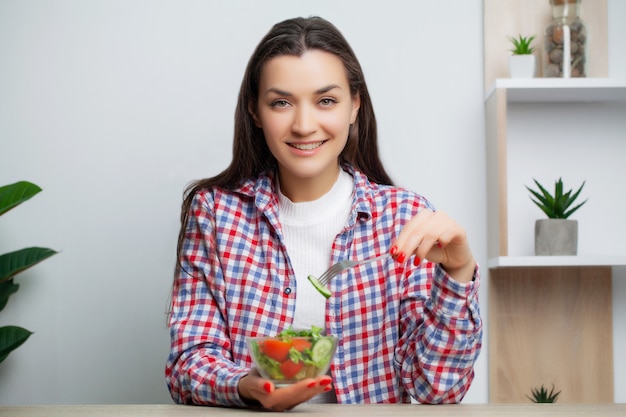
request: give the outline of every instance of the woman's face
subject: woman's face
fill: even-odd
[[[336,55],[318,50],[309,50],[299,57],[287,55],[275,57],[264,64],[259,85],[259,98],[256,109],[251,109],[255,122],[263,131],[267,145],[277,161],[282,192],[293,201],[306,201],[318,198],[330,189],[336,180],[339,172],[338,158],[347,141],[350,124],[356,120],[360,102],[359,97],[352,97],[343,63]]]

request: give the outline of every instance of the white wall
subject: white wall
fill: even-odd
[[[230,158],[234,105],[244,66],[252,49],[273,23],[288,17],[318,14],[336,23],[351,42],[364,68],[379,120],[382,157],[397,183],[422,193],[466,227],[478,261],[486,265],[484,110],[482,78],[482,1],[474,0],[391,2],[321,0],[313,2],[234,0],[229,1],[101,0],[1,0],[0,5],[0,185],[24,179],[38,183],[45,191],[0,219],[0,253],[32,245],[52,247],[62,252],[16,278],[21,287],[0,315],[0,324],[20,324],[36,333],[0,365],[0,404],[170,403],[162,372],[169,345],[164,313],[172,277],[181,192],[190,180],[215,174],[224,168]],[[477,376],[465,402],[487,402],[487,356],[485,350],[476,367]],[[622,4],[610,10],[612,36],[624,36],[624,28],[615,29],[626,14]],[[487,296],[485,279],[481,292],[485,317]],[[623,63],[615,66],[626,77]]]

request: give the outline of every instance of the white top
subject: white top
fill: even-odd
[[[295,272],[297,281],[296,300],[296,308],[292,326],[295,330],[310,329],[312,325],[325,329],[325,306],[326,300],[313,286],[307,279],[308,275],[320,276],[330,265],[331,250],[334,239],[343,229],[347,223],[351,208],[354,183],[351,175],[340,169],[339,177],[329,192],[317,200],[308,202],[294,203],[280,192],[280,186],[278,191],[279,205],[279,218],[282,224],[284,237],[289,259]]]

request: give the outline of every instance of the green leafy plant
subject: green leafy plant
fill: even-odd
[[[572,208],[572,206],[578,197],[586,182],[583,182],[579,189],[573,193],[571,189],[565,193],[563,191],[563,183],[561,178],[555,182],[554,194],[549,193],[535,178],[534,181],[538,188],[538,192],[526,186],[532,195],[530,198],[549,218],[556,219],[566,219],[588,201],[586,200]]]
[[[14,283],[13,276],[33,266],[57,253],[52,249],[37,247],[31,247],[0,255],[0,311],[5,307],[10,296],[19,290],[19,284]],[[4,214],[13,208],[26,201],[41,191],[40,187],[29,182],[22,181],[16,183],[0,187],[0,215]],[[21,326],[0,326],[0,362],[4,361],[9,354],[20,346],[29,338],[32,333]]]
[[[531,46],[532,42],[535,38],[534,36],[526,37],[519,35],[519,38],[510,37],[508,38],[514,47],[510,51],[515,55],[529,55],[534,52],[535,48]]]
[[[542,385],[540,388],[531,389],[532,397],[525,396],[535,403],[552,403],[556,402],[559,395],[561,391],[554,393],[555,388],[553,383],[550,392]]]

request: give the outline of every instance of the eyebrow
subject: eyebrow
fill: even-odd
[[[323,94],[328,92],[336,88],[342,89],[339,85],[335,84],[331,84],[331,85],[326,86],[319,89],[315,91],[315,94]],[[281,89],[272,87],[267,90],[265,94],[272,93],[272,92],[282,96],[292,96],[292,93],[282,90]]]

